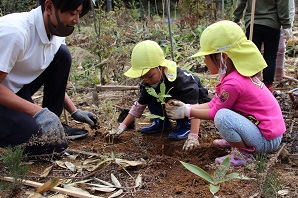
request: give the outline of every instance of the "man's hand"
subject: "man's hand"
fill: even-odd
[[[195,135],[190,134],[188,137],[188,138],[184,144],[183,146],[183,150],[188,151],[190,151],[200,146],[198,139],[199,138]]]
[[[43,109],[36,113],[33,117],[36,121],[37,125],[39,126],[44,138],[51,141],[57,141],[64,140],[65,138],[64,128],[63,127],[58,116],[46,108],[43,108]]]
[[[71,114],[71,117],[77,121],[88,123],[89,125],[94,126],[96,123],[96,117],[93,113],[88,111],[84,111],[80,109],[77,109],[76,111]]]
[[[165,108],[167,114],[169,118],[174,119],[182,119],[186,117],[190,117],[190,115],[191,109],[190,104],[184,104],[183,102],[176,100],[171,100],[166,103]]]
[[[127,126],[125,125],[126,124],[120,123],[117,129],[112,129],[106,136],[106,138],[111,137],[118,137],[126,130]]]
[[[289,40],[292,36],[292,29],[290,28],[286,28],[288,29],[282,29],[283,38],[286,40]]]

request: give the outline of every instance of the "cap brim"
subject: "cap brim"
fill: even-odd
[[[196,57],[203,56],[211,54],[212,53],[206,52],[199,51],[199,52],[191,56],[192,58]]]
[[[132,78],[138,78],[146,74],[150,69],[151,68],[147,69],[136,70],[132,68],[131,68],[123,74],[126,76]]]

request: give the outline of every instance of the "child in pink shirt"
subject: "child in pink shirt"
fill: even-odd
[[[220,83],[216,87],[216,92],[212,100],[208,103],[192,105],[183,103],[180,101],[169,101],[166,106],[167,115],[172,119],[179,119],[186,117],[213,120],[220,135],[223,139],[218,140],[214,140],[213,145],[228,148],[232,147],[232,152],[230,159],[232,166],[242,166],[253,159],[253,153],[269,153],[275,150],[279,145],[282,139],[282,135],[286,130],[285,124],[279,104],[266,86],[258,78],[256,74],[267,67],[266,63],[258,49],[251,41],[247,39],[243,31],[236,23],[229,21],[221,21],[211,25],[205,29],[200,38],[200,51],[192,57],[205,56],[205,62],[211,74],[221,74]],[[215,158],[216,163],[221,163],[227,156]],[[197,136],[197,134],[189,134],[189,136]]]

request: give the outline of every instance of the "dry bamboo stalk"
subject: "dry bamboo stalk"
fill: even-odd
[[[296,82],[298,82],[298,80],[293,77],[289,76],[284,76],[283,78]]]
[[[250,27],[250,31],[249,40],[251,40],[252,42],[253,34],[253,30],[254,22],[255,8],[256,0],[254,0],[252,1],[251,16]]]
[[[56,187],[49,189],[52,191],[57,192],[68,195],[75,197],[82,198],[104,198],[98,196],[85,194],[81,192],[79,192],[72,190],[62,188],[58,187]],[[37,188],[40,187],[45,184],[37,182],[28,180],[22,180],[22,183],[28,186],[35,187]],[[12,182],[14,181],[14,178],[10,177],[1,177],[0,179],[5,181]]]
[[[115,86],[109,85],[104,86],[102,85],[96,85],[96,91],[118,91],[133,90],[138,90],[139,88],[139,86],[123,86],[119,85]]]

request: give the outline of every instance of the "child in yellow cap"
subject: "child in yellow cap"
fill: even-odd
[[[165,82],[166,92],[172,97],[165,100],[176,99],[191,104],[201,103],[210,101],[207,90],[202,85],[199,78],[189,72],[178,67],[175,62],[165,59],[164,53],[160,46],[155,42],[148,39],[137,44],[132,51],[131,60],[132,67],[126,72],[124,74],[131,78],[140,78],[141,82],[140,89],[140,95],[138,99],[131,108],[128,114],[124,120],[119,126],[117,130],[112,130],[108,135],[118,136],[131,124],[133,123],[134,119],[140,117],[147,105],[151,113],[156,115],[163,116],[165,115],[165,119],[163,120],[155,118],[150,126],[140,128],[140,132],[147,134],[149,134],[172,129],[171,123],[165,114],[163,106],[158,102],[156,98],[152,96],[146,91],[145,87],[153,87],[158,94],[160,91],[160,84]],[[199,145],[198,136],[200,121],[199,119],[182,118],[177,120],[176,128],[168,135],[168,138],[174,140],[187,139],[183,147],[184,150],[189,150],[193,149]]]
[[[266,63],[258,49],[253,42],[247,39],[243,31],[236,23],[229,21],[221,21],[211,25],[204,30],[200,39],[201,50],[191,57],[205,56],[205,63],[212,74],[221,74],[220,82],[215,87],[216,93],[210,102],[202,104],[192,105],[179,101],[169,101],[166,105],[166,111],[168,116],[173,119],[179,119],[187,117],[192,117],[209,120],[213,120],[215,125],[223,139],[215,140],[212,145],[228,148],[233,148],[230,160],[232,166],[242,166],[253,160],[253,153],[269,153],[275,150],[279,145],[282,139],[282,135],[286,130],[285,124],[279,104],[267,87],[258,78],[256,74],[267,66]],[[220,164],[227,156],[215,158],[216,163]]]

